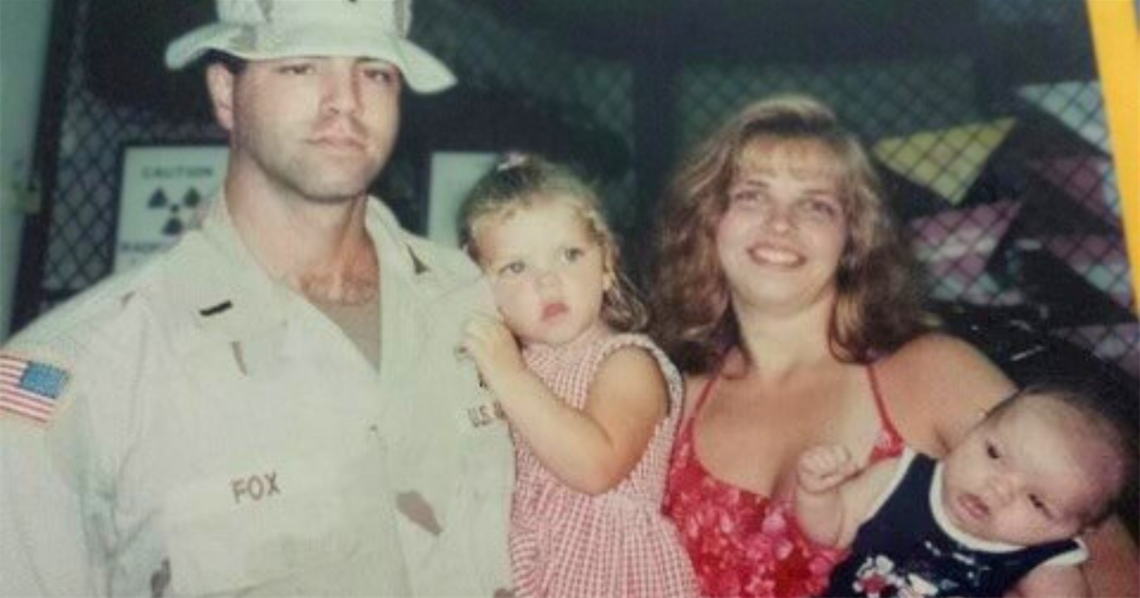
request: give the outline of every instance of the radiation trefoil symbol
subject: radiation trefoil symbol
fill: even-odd
[[[159,187],[151,196],[148,202],[148,208],[154,210],[166,210],[166,220],[161,230],[164,236],[175,237],[181,234],[185,228],[185,222],[187,218],[202,201],[202,197],[196,188],[192,187],[185,192],[180,201],[171,201],[164,189]]]

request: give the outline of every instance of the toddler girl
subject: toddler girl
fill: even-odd
[[[668,456],[682,397],[679,373],[647,336],[632,333],[645,325],[645,311],[619,272],[617,243],[601,215],[597,194],[570,170],[535,156],[513,155],[482,178],[468,197],[461,212],[460,240],[488,277],[505,325],[490,317],[470,322],[464,346],[511,424],[516,450],[516,484],[513,498],[510,545],[517,594],[525,596],[591,596],[695,596],[696,582],[676,531],[660,513]]]
[[[901,458],[877,462],[860,472],[850,454],[841,446],[819,446],[802,455],[797,472],[796,514],[805,533],[819,543],[853,548],[850,556],[833,571],[828,596],[1001,596],[1013,587],[1022,596],[1084,596],[1089,592],[1079,565],[1088,556],[1082,542],[1073,538],[1106,518],[1137,468],[1134,440],[1116,418],[1109,417],[1093,397],[1058,387],[1030,387],[999,404],[939,462],[907,449]]]

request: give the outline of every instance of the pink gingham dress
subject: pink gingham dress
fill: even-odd
[[[697,595],[695,578],[676,529],[661,513],[666,474],[682,396],[680,376],[665,356],[646,336],[605,331],[557,348],[529,348],[524,351],[525,362],[559,397],[578,410],[585,407],[589,387],[603,360],[619,348],[633,346],[644,348],[656,358],[668,384],[670,404],[667,415],[658,425],[644,455],[628,477],[606,493],[592,497],[566,487],[546,470],[519,435],[514,435],[517,473],[512,508],[510,549],[517,596],[562,598],[581,597],[668,597]]]

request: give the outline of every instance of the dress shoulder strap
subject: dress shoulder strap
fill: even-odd
[[[697,398],[696,403],[686,417],[679,420],[679,428],[676,442],[677,446],[691,442],[692,431],[694,422],[698,413],[703,407],[707,399],[720,376],[719,366],[704,384]]]
[[[702,409],[708,397],[712,394],[712,390],[720,378],[720,368],[718,367],[704,384],[698,397],[697,402],[690,416],[690,419],[695,417],[701,408]]]
[[[883,394],[880,387],[873,363],[866,365],[866,370],[875,403],[883,434],[891,440],[893,444],[903,445],[903,441],[902,437],[890,416]]]

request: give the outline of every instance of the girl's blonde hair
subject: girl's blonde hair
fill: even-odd
[[[891,351],[930,327],[934,321],[920,306],[920,294],[912,276],[913,260],[894,223],[872,163],[859,140],[840,126],[832,110],[812,97],[790,95],[770,98],[748,105],[685,158],[670,183],[657,233],[653,302],[656,323],[654,336],[685,372],[703,373],[715,368],[723,354],[740,342],[738,326],[730,304],[728,284],[716,253],[716,228],[728,206],[727,191],[736,175],[741,155],[757,142],[775,142],[775,148],[788,143],[816,142],[835,157],[849,236],[836,275],[837,299],[832,311],[828,333],[831,352],[842,361],[866,363],[879,354]]]
[[[490,221],[507,217],[519,210],[550,202],[563,202],[574,210],[602,251],[605,274],[610,277],[610,284],[604,294],[601,318],[609,325],[619,331],[639,331],[648,323],[648,312],[630,280],[620,271],[620,250],[617,240],[604,217],[599,196],[593,187],[568,166],[557,164],[533,154],[509,153],[477,182],[464,200],[459,217],[459,241],[471,258],[482,266],[482,257],[478,243],[479,233]]]

